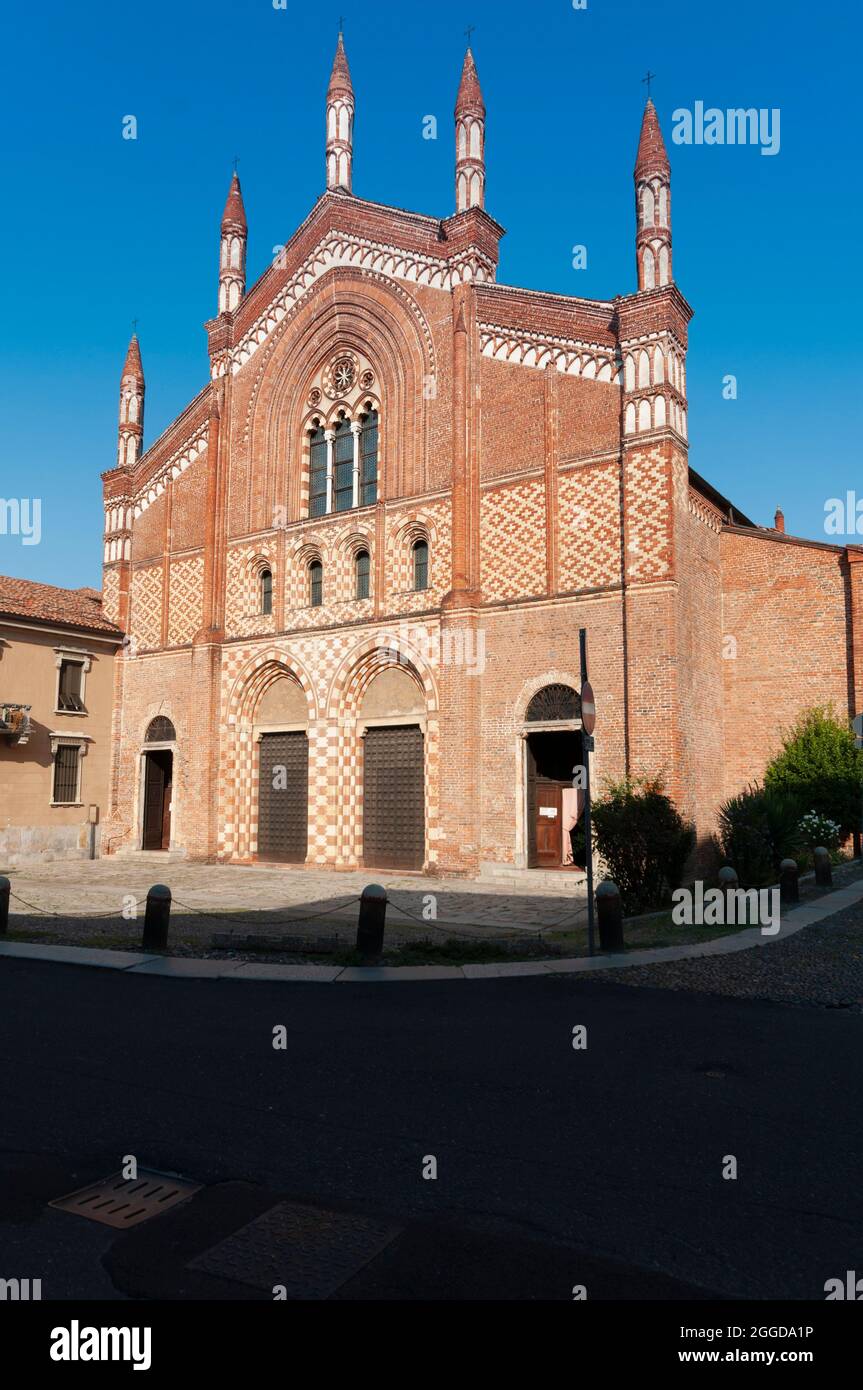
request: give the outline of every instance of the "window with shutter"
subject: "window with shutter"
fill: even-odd
[[[82,697],[83,679],[83,662],[63,659],[61,662],[58,689],[58,709],[65,711],[84,712],[85,708]]]

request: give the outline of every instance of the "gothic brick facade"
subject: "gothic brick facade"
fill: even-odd
[[[306,863],[348,868],[367,863],[370,806],[368,730],[418,726],[422,732],[421,849],[416,866],[448,874],[475,875],[484,863],[526,867],[537,859],[531,735],[578,733],[578,717],[535,723],[527,709],[546,686],[579,687],[579,628],[586,628],[598,716],[594,776],[658,773],[705,838],[720,800],[759,774],[789,719],[816,695],[856,713],[863,683],[859,553],[754,526],[688,467],[686,362],[689,307],[672,278],[670,169],[653,103],[645,108],[635,173],[637,291],[604,302],[517,289],[496,282],[501,227],[485,211],[485,111],[472,54],[466,56],[456,109],[456,213],[443,220],[370,203],[352,193],[353,89],[341,36],[327,99],[326,192],[257,283],[245,292],[246,219],[236,174],[222,220],[217,317],[207,325],[212,379],[168,430],[143,453],[144,374],[135,338],[122,374],[118,465],[105,475],[105,609],[129,635],[124,659],[117,662],[110,816],[102,837],[108,853],[147,844],[149,747],[169,755],[170,804],[164,842],[194,858],[255,861],[263,815],[275,814],[260,785],[262,737],[305,735],[308,804],[289,813],[306,817]],[[393,796],[394,840],[405,811]]]

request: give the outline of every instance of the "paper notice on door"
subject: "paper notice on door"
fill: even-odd
[[[556,818],[558,814],[558,810],[554,807],[539,807],[539,815],[549,818]]]

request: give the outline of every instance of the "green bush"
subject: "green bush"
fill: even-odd
[[[802,844],[800,805],[796,797],[788,795],[785,791],[751,785],[747,790],[723,803],[719,812],[719,840],[724,857],[736,869],[742,887],[759,887],[776,882],[782,859],[796,856]]]
[[[625,913],[632,914],[662,906],[671,890],[679,886],[686,861],[695,842],[695,829],[684,821],[671,799],[665,794],[662,781],[658,779],[630,779],[606,785],[604,794],[591,806],[596,845],[609,876],[619,888]]]
[[[857,749],[854,735],[848,724],[829,707],[814,707],[804,712],[794,727],[784,737],[782,750],[769,765],[765,774],[765,788],[782,791],[796,798],[804,812],[814,812],[839,823],[841,838],[860,828],[863,793],[863,753]]]

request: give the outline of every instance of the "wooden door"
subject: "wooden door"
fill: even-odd
[[[425,854],[424,774],[423,732],[418,725],[369,728],[364,739],[363,800],[363,865],[422,870]]]
[[[536,861],[538,867],[559,867],[562,862],[562,789],[559,785],[547,784],[538,781],[535,785],[535,827]]]
[[[145,780],[142,849],[147,850],[160,850],[169,846],[163,842],[167,823],[168,845],[170,841],[170,797],[172,756],[170,752],[151,752],[145,755]]]

